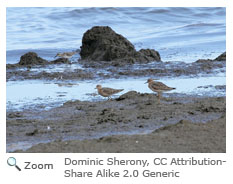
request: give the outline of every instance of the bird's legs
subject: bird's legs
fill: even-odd
[[[159,105],[160,103],[161,92],[158,92],[157,94],[158,100]]]

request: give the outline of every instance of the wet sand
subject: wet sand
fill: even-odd
[[[27,111],[7,113],[7,142],[9,143],[29,141],[34,142],[34,146],[26,150],[19,149],[15,152],[117,152],[133,152],[137,153],[144,152],[226,152],[226,128],[226,120],[225,116],[226,112],[226,101],[225,97],[205,97],[191,96],[176,94],[167,94],[167,96],[162,98],[161,103],[158,104],[155,94],[139,93],[132,91],[110,101],[105,100],[96,102],[84,101],[70,101],[65,103],[61,106],[47,111],[36,112],[32,109]],[[9,144],[8,149],[16,150]],[[38,142],[48,142],[38,144]]]

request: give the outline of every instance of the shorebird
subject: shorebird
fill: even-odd
[[[58,54],[54,57],[59,57],[69,59],[70,58],[74,55],[80,51],[77,50],[72,52],[56,53]]]
[[[108,101],[109,100],[112,98],[110,96],[112,95],[120,92],[124,90],[122,89],[116,89],[104,87],[103,86],[103,89],[101,85],[97,85],[95,89],[99,90],[98,91],[98,94],[104,97],[108,97]]]
[[[148,86],[152,91],[157,92],[158,101],[160,104],[160,97],[162,93],[162,92],[167,91],[169,91],[174,89],[176,88],[169,87],[161,82],[157,82],[153,81],[158,79],[150,79],[152,78],[148,79],[146,83],[148,83]]]

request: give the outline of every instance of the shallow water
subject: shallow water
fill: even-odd
[[[226,50],[226,46],[225,42],[226,36],[226,12],[225,8],[218,7],[196,8],[171,7],[169,8],[114,8],[58,8],[12,8],[7,8],[7,63],[15,63],[19,61],[20,56],[29,51],[36,51],[42,57],[49,60],[53,59],[57,52],[69,51],[78,49],[81,46],[82,34],[92,27],[97,25],[104,26],[109,26],[118,33],[130,40],[135,46],[137,50],[143,48],[152,48],[159,51],[163,61],[177,61],[192,62],[202,58],[209,58],[213,59]]]
[[[33,108],[37,109],[46,110],[61,105],[68,100],[95,101],[103,100],[104,98],[98,95],[95,87],[97,83],[102,84],[103,88],[105,86],[114,88],[119,89],[125,89],[122,92],[114,96],[115,97],[127,92],[133,90],[137,91],[141,93],[152,93],[145,82],[148,78],[128,78],[127,80],[117,79],[104,80],[92,81],[48,81],[37,80],[17,81],[13,81],[7,82],[7,110],[20,110]],[[193,95],[208,96],[225,96],[225,90],[218,90],[214,87],[217,85],[226,85],[225,76],[218,75],[220,76],[205,77],[191,78],[178,77],[180,78],[164,78],[160,80],[162,82],[171,87],[176,87],[176,89],[166,93],[173,93]]]

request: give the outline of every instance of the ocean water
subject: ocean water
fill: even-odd
[[[163,61],[177,61],[192,62],[202,58],[209,58],[213,59],[226,50],[226,9],[218,7],[188,8],[181,7],[161,8],[119,8],[115,7],[99,8],[78,8],[74,7],[70,8],[51,8],[53,7],[29,8],[9,7],[7,10],[7,54],[7,63],[14,63],[18,62],[21,55],[29,51],[36,51],[42,57],[51,61],[58,51],[69,51],[77,49],[81,46],[82,36],[87,30],[94,26],[110,26],[113,30],[122,35],[132,42],[137,50],[144,48],[151,48],[159,51]]]

